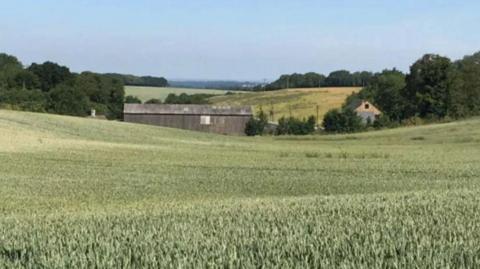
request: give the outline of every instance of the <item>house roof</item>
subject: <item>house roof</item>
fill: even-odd
[[[176,105],[154,104],[124,104],[124,114],[166,114],[173,115],[171,114],[188,115],[232,115],[249,116],[253,115],[251,107],[246,106],[244,107],[219,106],[203,105]]]
[[[356,113],[363,112],[371,112],[375,114],[376,115],[380,115],[381,113],[382,112],[371,103],[369,101],[360,99],[357,99],[353,101],[348,105],[347,104],[347,108],[352,109],[352,110],[358,112]],[[368,107],[364,107],[364,104],[368,104],[369,105]]]
[[[346,107],[347,108],[354,110],[356,109],[363,104],[364,100],[360,99],[355,99],[355,100],[348,104]]]

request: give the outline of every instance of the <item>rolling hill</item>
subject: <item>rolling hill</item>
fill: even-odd
[[[480,118],[452,123],[348,135],[292,137],[231,137],[149,126],[52,115],[0,110],[0,257],[0,267],[87,268],[269,267],[329,267],[344,268],[427,267],[431,265],[471,268],[478,266],[480,227]]]
[[[331,109],[341,107],[347,96],[355,92],[360,90],[360,88],[350,88],[321,88],[293,89],[261,92],[243,93],[214,97],[209,99],[213,104],[220,105],[252,105],[257,113],[261,108],[269,115],[273,109],[273,117],[269,117],[271,121],[277,121],[282,117],[292,116],[301,118],[311,116],[318,116],[319,123],[326,112]],[[317,105],[318,107],[318,115],[317,112]]]

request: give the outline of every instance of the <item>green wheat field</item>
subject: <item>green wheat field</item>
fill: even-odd
[[[325,136],[252,138],[223,136],[116,122],[0,110],[0,268],[474,268],[480,265],[480,119],[443,124],[349,135]]]

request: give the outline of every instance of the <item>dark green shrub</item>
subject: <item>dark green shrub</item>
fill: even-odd
[[[268,123],[268,119],[266,114],[261,110],[260,111],[257,115],[257,118],[253,117],[247,122],[245,130],[245,134],[248,136],[253,136],[260,135],[264,134],[265,128],[266,127]]]
[[[144,103],[147,104],[162,104],[162,101],[159,99],[151,99],[149,100],[148,100]]]
[[[125,103],[128,104],[142,104],[142,102],[138,97],[129,95],[125,97]]]
[[[297,118],[291,117],[287,118],[283,117],[279,120],[279,123],[275,135],[305,135],[312,134],[315,130],[316,120],[314,116],[310,116],[306,121],[305,119],[301,120]]]
[[[323,126],[326,132],[335,133],[348,133],[357,132],[363,130],[365,126],[362,121],[362,120],[354,111],[350,109],[346,109],[342,111],[337,109],[327,112],[323,121]]]

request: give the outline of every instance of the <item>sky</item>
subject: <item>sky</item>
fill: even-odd
[[[426,53],[435,53],[457,59],[480,50],[480,0],[251,0],[31,0],[0,0],[0,51],[17,56],[24,65],[50,60],[69,67],[73,71],[115,72],[142,75],[163,76],[174,79],[272,80],[282,74],[291,73],[319,72],[326,74],[337,69],[377,71],[395,67],[406,72],[412,63]]]

